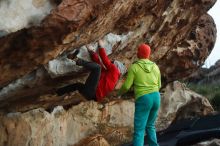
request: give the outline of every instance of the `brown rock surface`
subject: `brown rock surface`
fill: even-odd
[[[11,1],[1,0],[0,5],[0,57],[0,110],[5,112],[0,115],[0,146],[23,146],[27,145],[48,146],[61,146],[73,145],[79,142],[91,142],[91,146],[95,144],[117,145],[131,140],[134,106],[133,100],[114,100],[104,104],[91,101],[86,102],[77,92],[61,97],[52,94],[46,95],[56,88],[79,81],[83,83],[88,73],[66,58],[67,53],[78,48],[83,49],[85,45],[90,43],[95,44],[97,40],[104,37],[108,43],[106,47],[111,59],[116,59],[125,62],[128,67],[136,58],[136,47],[143,42],[150,44],[152,48],[152,58],[160,67],[163,79],[163,85],[180,78],[187,76],[202,64],[214,46],[216,35],[216,28],[213,19],[207,13],[217,0],[200,0],[196,1],[184,0],[89,0],[35,0]],[[182,84],[174,82],[165,88],[162,97],[161,108],[157,126],[158,130],[164,129],[175,119],[179,119],[189,117],[193,114],[199,115],[206,115],[214,110],[205,98],[187,89]],[[7,6],[8,9],[12,7],[15,11],[9,10],[7,14],[2,6]],[[81,52],[81,58],[89,59],[85,52]],[[8,23],[3,18],[12,17]],[[13,21],[14,27],[8,27]],[[21,18],[15,17],[16,13]],[[23,21],[23,16],[27,18]]]
[[[188,1],[184,0],[179,0],[167,1],[161,0],[157,1],[133,0],[126,1],[122,0],[107,1],[95,0],[91,1],[77,0],[54,1],[58,5],[41,21],[40,25],[33,25],[12,33],[0,38],[0,74],[0,95],[1,107],[10,102],[22,98],[34,98],[40,95],[47,93],[53,89],[78,80],[84,81],[85,75],[75,78],[73,76],[81,74],[83,70],[73,65],[68,66],[74,69],[68,73],[68,77],[65,71],[62,75],[63,69],[59,69],[59,78],[50,75],[45,70],[48,62],[57,57],[65,58],[65,54],[69,51],[84,46],[85,44],[92,43],[105,36],[106,37],[111,33],[116,41],[110,44],[112,51],[110,57],[125,62],[127,66],[132,63],[136,58],[136,49],[138,44],[142,42],[149,43],[152,47],[152,60],[156,61],[160,67],[162,73],[164,84],[188,75],[202,64],[214,45],[216,36],[216,29],[213,19],[206,13],[211,6],[215,3],[215,0]],[[33,1],[34,6],[38,8],[42,6],[45,1]],[[63,62],[58,59],[58,63]],[[208,37],[204,34],[209,34]]]
[[[174,79],[180,79],[180,78],[189,76],[192,72],[196,71],[204,62],[206,58],[209,54],[214,46],[215,34],[216,29],[212,29],[216,26],[213,22],[211,17],[207,15],[202,15],[195,26],[193,26],[191,32],[187,35],[185,39],[180,42],[175,46],[176,48],[169,51],[167,53],[164,57],[164,58],[160,60],[159,64],[162,72],[167,82],[171,81]]]
[[[97,135],[89,137],[88,137],[82,140],[78,143],[73,146],[110,146],[108,142],[106,141],[102,135]]]

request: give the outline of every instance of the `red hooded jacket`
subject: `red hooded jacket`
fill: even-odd
[[[97,63],[101,66],[101,74],[100,78],[96,91],[96,97],[97,101],[102,101],[107,94],[113,90],[114,90],[116,84],[119,78],[120,74],[120,73],[117,67],[112,63],[111,62],[106,53],[104,48],[99,48],[99,56],[98,55],[97,53],[93,53],[91,56],[93,61]],[[99,58],[100,55],[100,59],[101,57],[102,63]]]

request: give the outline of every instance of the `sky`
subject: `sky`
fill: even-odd
[[[217,0],[217,2],[215,4],[208,12],[213,18],[215,22],[217,29],[217,37],[214,48],[213,49],[211,53],[208,57],[205,62],[204,67],[208,67],[207,68],[211,66],[212,65],[214,65],[216,61],[220,59],[220,0]]]

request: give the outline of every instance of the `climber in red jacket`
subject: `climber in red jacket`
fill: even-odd
[[[107,55],[104,48],[104,41],[99,39],[98,43],[98,47],[99,57],[96,52],[92,51],[92,46],[87,46],[88,51],[93,61],[94,62],[90,62],[80,59],[76,60],[76,64],[82,66],[91,71],[91,72],[85,83],[86,84],[78,83],[72,84],[59,89],[56,91],[58,95],[62,95],[66,93],[67,92],[69,92],[77,90],[89,100],[95,100],[100,102],[103,101],[104,97],[114,90],[120,76],[120,74],[124,74],[126,72],[126,68],[121,62],[114,60],[116,61],[110,61],[110,60]],[[100,55],[101,61],[99,58]]]

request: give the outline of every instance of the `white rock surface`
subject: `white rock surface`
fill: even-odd
[[[42,19],[46,17],[54,7],[56,6],[50,2],[52,1],[46,0],[1,0],[0,3],[0,36],[2,36],[15,31],[35,25],[39,25]]]
[[[45,67],[52,78],[59,77],[57,76],[62,76],[68,73],[75,72],[81,68],[76,65],[75,61],[71,60],[67,58],[67,53],[64,53],[63,55],[53,60],[49,61],[49,63],[45,65]],[[118,35],[111,33],[107,34],[103,39],[105,42],[105,48],[106,52],[108,55],[112,53],[112,48],[118,43],[124,44],[122,43],[126,41],[132,33],[131,31],[130,33],[129,33],[125,35]],[[80,51],[77,57],[82,59],[84,60],[91,61],[91,60],[90,56],[85,45],[79,48]],[[94,49],[93,51],[98,52],[97,50],[98,45],[97,41],[92,43],[88,45],[92,45]],[[72,53],[75,51],[75,50],[76,49],[71,49],[74,50],[68,53]]]

